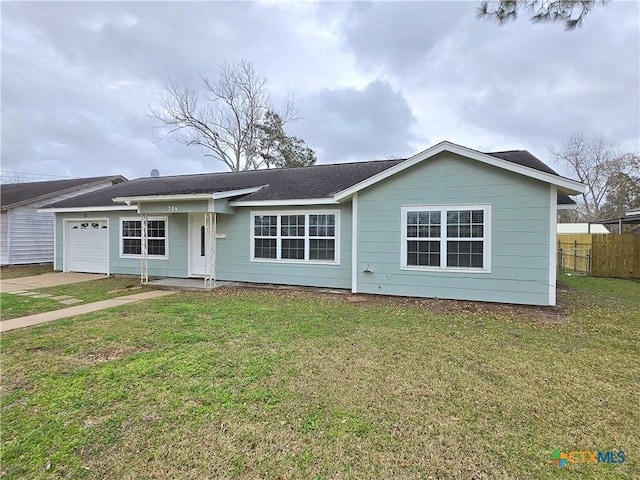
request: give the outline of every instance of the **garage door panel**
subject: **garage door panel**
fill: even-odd
[[[67,228],[67,270],[77,272],[100,273],[108,273],[108,223],[104,220],[85,220],[69,222]]]

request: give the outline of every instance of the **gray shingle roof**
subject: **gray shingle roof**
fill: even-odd
[[[382,171],[403,160],[384,160],[378,161],[323,165],[306,167],[190,175],[140,178],[93,193],[66,200],[52,205],[59,208],[115,205],[111,199],[117,197],[156,195],[171,195],[222,192],[264,186],[261,190],[242,198],[250,201],[326,198]]]
[[[536,157],[526,150],[512,150],[514,151],[492,152],[487,154],[524,166],[536,169],[540,171],[558,176],[560,175]],[[558,205],[576,205],[576,202],[567,195],[566,194],[558,193]]]
[[[3,209],[26,203],[40,199],[43,199],[92,184],[106,181],[119,182],[127,180],[123,177],[115,174],[115,176],[107,176],[80,178],[64,180],[45,181],[8,184],[4,184],[0,186],[0,204]]]
[[[330,198],[335,194],[404,161],[406,159],[395,159],[348,163],[317,165],[306,167],[234,172],[139,178],[92,193],[76,197],[56,203],[50,207],[63,208],[104,206],[115,206],[111,198],[155,195],[172,195],[222,192],[264,186],[256,192],[242,197],[242,201],[257,201]],[[518,164],[556,175],[554,171],[527,151],[490,152],[490,155]],[[574,203],[571,199],[565,195],[567,202]]]

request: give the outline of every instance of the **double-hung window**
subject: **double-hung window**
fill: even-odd
[[[142,220],[138,218],[121,218],[121,256],[131,257],[140,256],[142,252]],[[167,254],[167,218],[150,217],[147,222],[147,251],[149,257],[159,257],[166,258]]]
[[[469,206],[419,206],[402,208],[402,267],[412,269],[436,270],[477,271],[488,272],[490,268],[490,221],[491,209],[489,205],[473,205]]]
[[[327,212],[283,212],[251,213],[252,241],[252,252],[251,259],[260,261],[271,260],[289,262],[339,263],[338,252],[338,210]]]

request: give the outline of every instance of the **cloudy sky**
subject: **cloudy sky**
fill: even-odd
[[[589,135],[603,135],[627,150],[640,151],[640,2],[617,2],[595,9],[576,32],[565,32],[560,25],[533,25],[524,18],[502,27],[475,18],[476,2],[285,3],[269,1],[253,3],[183,2],[2,2],[2,179],[38,180],[111,174],[140,177],[157,167],[163,175],[224,170],[223,164],[203,157],[199,149],[160,139],[160,133],[145,113],[156,105],[169,79],[178,84],[197,88],[200,74],[214,79],[222,62],[249,59],[267,80],[274,100],[292,94],[304,118],[289,128],[317,152],[319,164],[409,156],[444,139],[483,151],[526,149],[547,162],[550,148],[559,148],[572,132],[583,129]]]

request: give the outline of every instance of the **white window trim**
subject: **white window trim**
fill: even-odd
[[[473,273],[491,273],[491,249],[492,219],[491,215],[492,207],[490,204],[449,204],[445,205],[425,205],[401,206],[401,257],[400,264],[402,270],[438,272]],[[446,267],[446,261],[447,255],[446,212],[451,210],[483,210],[484,214],[483,259],[483,268],[459,267]],[[439,240],[441,244],[441,266],[437,267],[407,265],[407,213],[410,211],[441,211],[441,236],[432,240]],[[462,240],[473,240],[473,236]]]
[[[142,217],[119,217],[119,258],[129,258],[140,259],[142,254],[123,254],[123,221],[142,221]],[[168,216],[149,216],[147,221],[161,220],[165,222],[165,255],[155,255],[149,254],[148,257],[152,259],[169,259],[169,220]]]
[[[251,211],[249,216],[250,220],[250,262],[289,264],[308,265],[340,265],[340,210],[271,210],[267,211]],[[335,215],[335,237],[322,237],[328,239],[334,238],[335,242],[335,256],[334,260],[312,260],[308,259],[309,253],[309,240],[321,237],[310,237],[309,232],[309,215]],[[282,238],[280,226],[280,217],[283,215],[305,215],[305,260],[287,259],[281,259],[281,242]],[[256,216],[277,216],[276,259],[255,258],[255,237],[254,220]],[[296,237],[285,237],[288,238],[298,238]]]

